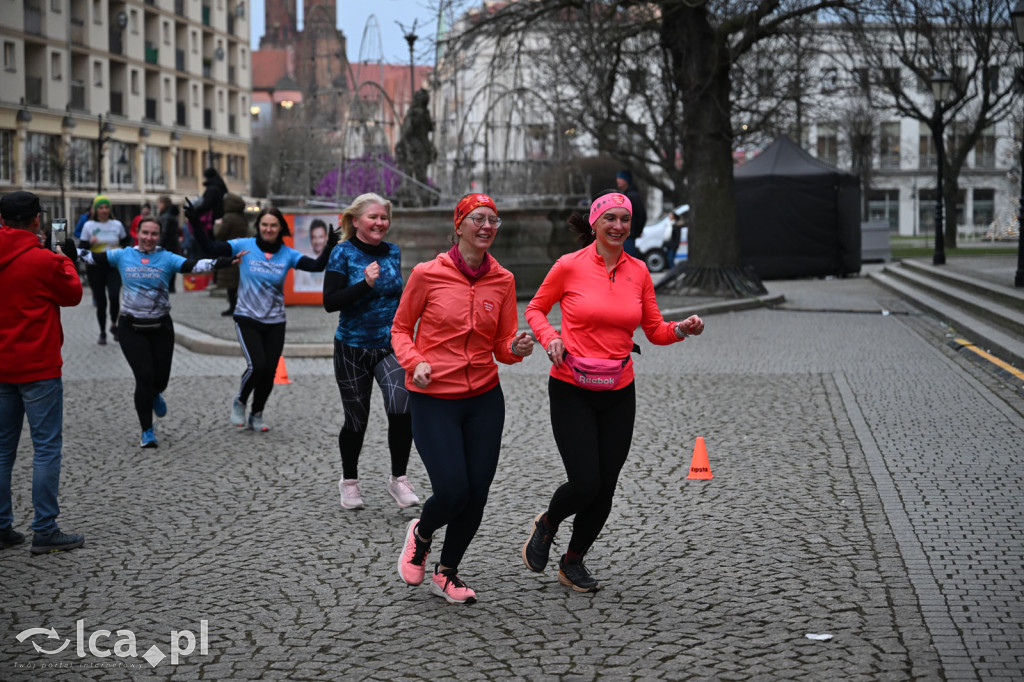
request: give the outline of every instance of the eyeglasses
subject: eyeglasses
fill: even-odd
[[[497,216],[486,216],[482,214],[475,213],[468,216],[468,217],[476,227],[482,227],[486,223],[492,227],[499,228],[502,223],[502,219]]]

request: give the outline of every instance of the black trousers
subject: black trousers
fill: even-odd
[[[123,315],[119,318],[117,327],[120,347],[133,373],[135,380],[134,402],[142,431],[153,427],[153,400],[156,395],[166,390],[171,370],[174,347],[174,330],[173,323],[169,315],[160,318],[158,327],[154,329],[138,329],[135,324],[136,319],[129,315]],[[154,321],[139,321],[148,324]]]
[[[111,327],[117,323],[120,306],[121,279],[118,271],[114,268],[95,265],[86,265],[86,276],[96,304],[96,314],[101,334],[106,334],[105,321],[107,310],[107,300],[109,296]]]
[[[247,364],[236,399],[245,404],[251,394],[253,398],[251,413],[261,414],[272,390],[276,369],[283,351],[286,323],[265,324],[248,318],[234,317],[236,332]]]
[[[570,549],[582,556],[589,550],[601,531],[609,515],[619,474],[627,458],[632,438],[636,409],[635,382],[615,391],[592,391],[549,377],[550,410],[553,434],[567,474],[567,481],[554,491],[547,513],[549,522],[556,525],[575,514],[572,533],[568,545]]]

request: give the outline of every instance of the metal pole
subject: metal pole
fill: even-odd
[[[1022,133],[1020,157],[1021,163],[1021,190],[1018,209],[1018,250],[1017,269],[1015,274],[1014,287],[1024,287],[1024,125],[1022,125]]]
[[[97,141],[97,195],[102,194],[102,178],[103,166],[102,162],[103,156],[103,146],[104,142],[103,135],[103,117],[101,113],[99,116],[98,123],[99,129]]]
[[[944,129],[941,111],[937,105],[936,110],[936,136],[937,158],[937,193],[935,215],[935,249],[933,259],[933,264],[942,266],[946,262],[944,246],[943,221],[943,176],[944,154]]]

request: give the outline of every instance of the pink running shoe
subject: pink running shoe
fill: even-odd
[[[430,591],[434,594],[442,597],[452,604],[476,603],[476,593],[461,580],[454,569],[448,569],[443,572],[439,572],[436,566],[430,586]]]
[[[415,529],[418,524],[418,518],[409,522],[402,551],[397,566],[399,574],[403,581],[410,585],[419,585],[423,582],[425,575],[425,563],[430,547],[430,543],[421,541],[415,534]]]

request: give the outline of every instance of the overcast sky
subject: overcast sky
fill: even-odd
[[[374,62],[381,57],[385,63],[408,64],[408,45],[397,22],[409,29],[416,20],[416,33],[420,38],[415,45],[417,63],[433,65],[432,40],[437,29],[436,14],[428,8],[431,0],[336,0],[338,7],[338,26],[344,33],[347,40],[347,56],[350,61],[359,61],[361,50],[364,58]],[[260,39],[264,32],[264,0],[252,0],[250,20],[252,49],[258,49]],[[379,31],[379,37],[372,31],[364,43],[364,30],[371,15],[375,15]],[[296,0],[299,26],[302,26],[302,0]]]

